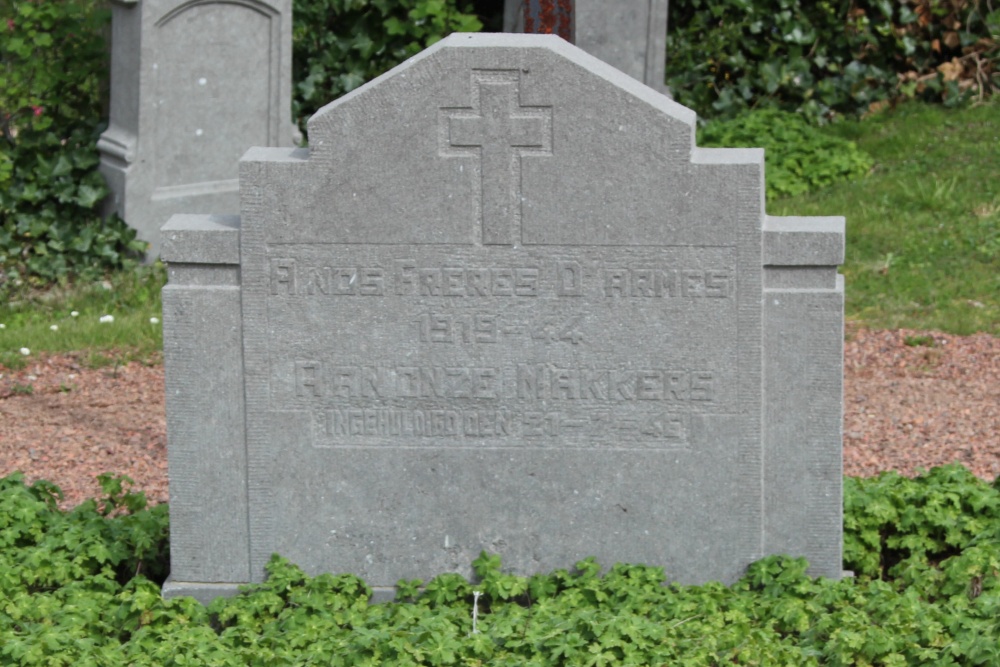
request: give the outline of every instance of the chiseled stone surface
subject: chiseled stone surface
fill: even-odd
[[[557,37],[507,34],[453,36],[324,108],[310,120],[310,149],[253,148],[241,159],[241,218],[173,217],[164,254],[172,273],[164,308],[172,512],[184,519],[172,528],[171,595],[204,588],[202,599],[239,581],[260,581],[270,554],[278,552],[310,572],[353,572],[384,592],[398,580],[452,571],[471,576],[471,561],[483,550],[500,553],[512,571],[525,574],[569,566],[582,558],[663,565],[670,579],[685,583],[738,579],[748,564],[768,553],[807,555],[817,575],[841,576],[841,383],[843,218],[770,218],[763,210],[763,150],[695,148],[694,113]]]
[[[238,165],[241,155],[252,146],[292,146],[294,132],[291,116],[291,0],[112,0],[111,105],[109,126],[98,141],[102,171],[112,192],[105,206],[137,230],[140,239],[150,242],[150,258],[160,255],[160,228],[173,213],[239,213]]]
[[[573,44],[659,91],[666,92],[665,77],[666,39],[668,19],[668,0],[575,0],[573,4]],[[504,32],[524,32],[524,11],[526,0],[505,0]]]

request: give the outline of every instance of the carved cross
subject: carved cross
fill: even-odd
[[[482,186],[481,205],[482,243],[486,245],[510,245],[520,242],[521,195],[521,161],[522,157],[552,155],[552,107],[520,106],[520,74],[518,70],[490,71],[474,70],[472,74],[472,89],[473,107],[443,109],[446,139],[443,155],[448,156],[467,155],[471,152],[479,154]]]

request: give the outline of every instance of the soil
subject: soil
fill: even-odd
[[[961,337],[926,331],[859,331],[851,333],[845,347],[844,473],[853,476],[871,476],[890,469],[909,476],[931,467],[957,461],[987,481],[1000,476],[1000,339],[986,334]],[[24,368],[16,370],[0,367],[0,477],[21,470],[29,483],[43,478],[55,483],[65,492],[64,507],[71,507],[90,497],[100,496],[97,474],[108,472],[128,475],[153,503],[168,500],[166,433],[162,364],[131,364],[96,369],[85,367],[80,354],[33,356]]]

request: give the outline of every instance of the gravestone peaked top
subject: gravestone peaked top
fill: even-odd
[[[841,384],[843,219],[769,218],[763,208],[763,151],[755,149],[701,149],[694,146],[694,113],[553,35],[454,35],[323,109],[310,120],[310,149],[251,148],[240,163],[240,217],[175,216],[164,229],[164,253],[171,275],[164,294],[173,571],[165,592],[208,598],[261,578],[271,553],[281,553],[312,573],[349,571],[386,591],[398,580],[452,571],[469,574],[480,550],[497,552],[519,574],[570,566],[583,557],[664,565],[670,578],[681,582],[734,581],[754,559],[771,552],[808,556],[816,574],[841,575]]]

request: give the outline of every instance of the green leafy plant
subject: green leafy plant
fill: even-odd
[[[28,281],[50,283],[75,275],[93,278],[109,270],[133,265],[132,255],[144,247],[135,240],[135,233],[117,219],[102,220],[98,207],[108,190],[96,168],[100,159],[95,145],[101,128],[103,85],[107,78],[107,52],[102,34],[110,16],[105,5],[95,0],[71,0],[64,2],[36,2],[29,0],[0,0],[0,213],[0,295]]]
[[[57,487],[45,481],[25,487],[21,473],[0,479],[0,555],[1,571],[10,576],[0,576],[0,591],[6,585],[19,585],[30,591],[46,590],[88,577],[124,583],[141,572],[162,582],[166,573],[167,509],[165,505],[147,508],[144,494],[130,490],[132,482],[129,478],[102,475],[98,478],[106,497],[87,501],[69,512],[61,512],[56,508],[63,495]]]
[[[293,77],[295,81],[293,112],[304,132],[305,121],[321,107],[386,71],[453,32],[473,32],[482,29],[482,23],[467,9],[459,9],[457,0],[295,0],[293,15]]]
[[[979,541],[1000,539],[1000,493],[973,476],[962,465],[953,465],[936,468],[917,480],[911,480],[894,473],[885,473],[870,479],[848,479],[845,483],[845,562],[860,575],[883,578],[907,578],[915,566],[920,570],[938,566],[943,561],[959,554],[967,547]]]
[[[853,142],[827,133],[807,122],[801,115],[773,109],[762,109],[748,112],[731,120],[710,122],[699,130],[698,143],[705,146],[732,147],[761,147],[765,149],[766,163],[765,174],[768,199],[813,191],[838,182],[849,181],[865,176],[874,165],[874,160]]]
[[[165,557],[166,507],[148,509],[124,478],[101,477],[105,497],[67,512],[59,511],[60,489],[43,481],[27,487],[19,474],[0,481],[0,661],[6,665],[240,666],[245,665],[563,665],[994,665],[1000,658],[1000,483],[990,486],[959,466],[947,466],[912,480],[889,474],[870,480],[848,480],[845,528],[847,563],[859,576],[837,581],[810,577],[806,560],[777,555],[756,561],[734,585],[676,586],[662,568],[619,563],[604,570],[594,559],[584,559],[571,568],[525,577],[505,573],[500,556],[483,552],[474,562],[475,584],[454,573],[440,574],[425,585],[418,580],[401,582],[395,603],[370,604],[371,588],[351,574],[309,576],[285,558],[271,557],[265,582],[245,587],[235,598],[218,598],[206,608],[189,598],[164,600],[148,565]]]
[[[826,0],[802,3],[795,0],[681,0],[669,3],[667,78],[677,100],[706,117],[731,118],[748,108],[775,107],[798,112],[818,121],[836,114],[860,115],[899,97],[958,103],[974,94],[984,97],[1000,87],[1000,47],[995,6],[980,0],[917,0],[895,3],[884,0]]]

